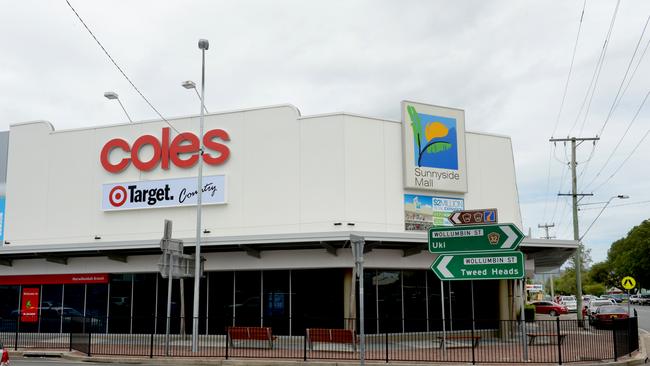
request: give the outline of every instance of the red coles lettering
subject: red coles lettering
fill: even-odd
[[[149,171],[155,168],[160,164],[163,170],[169,169],[170,163],[180,168],[189,168],[195,165],[199,158],[199,139],[195,134],[188,132],[179,133],[170,143],[170,127],[164,127],[162,131],[160,140],[152,135],[144,135],[136,139],[131,147],[124,139],[117,138],[109,140],[102,149],[100,155],[101,164],[108,172],[119,173],[128,167],[131,162],[138,170]],[[220,142],[230,141],[228,133],[221,129],[213,129],[205,133],[203,139],[204,150],[203,161],[209,165],[221,165],[229,158],[230,152],[229,147]],[[146,146],[150,146],[153,151],[153,156],[140,156],[140,150]]]

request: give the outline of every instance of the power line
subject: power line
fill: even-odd
[[[629,203],[613,205],[607,206],[610,208],[618,207],[627,206],[637,205],[650,203],[650,200],[645,200],[643,201],[631,202]],[[583,211],[587,211],[592,210],[601,209],[601,207],[591,207],[587,208],[582,208],[579,210]],[[598,204],[605,204],[605,202],[598,202]]]
[[[590,82],[585,96],[579,110],[575,120],[569,132],[571,134],[577,123],[582,113],[591,93],[593,99],[593,93],[595,90],[599,76],[601,70],[608,46],[609,40],[614,23],[617,16],[617,12],[620,4],[620,0],[618,0],[613,14],[610,22],[610,26],[606,35],[605,40],[600,52],[592,78]],[[585,117],[588,113],[588,109],[585,113]],[[591,101],[588,103],[591,104]]]
[[[181,134],[175,127],[171,125],[169,121],[162,116],[162,115],[144,95],[135,85],[113,58],[102,44],[97,38],[84,21],[68,0],[65,1],[76,16],[96,42],[113,64],[124,77],[130,84],[134,89],[144,100],[158,116],[170,126],[176,133]]]
[[[575,57],[582,25],[586,4],[586,0],[584,0],[577,33],[572,54],[572,56],[569,70],[565,84],[561,103],[553,131],[552,136],[554,136],[558,126],[561,116],[566,98],[568,87],[572,73]]]
[[[618,167],[607,179],[594,189],[594,191],[598,190],[600,188],[611,180],[625,164],[629,159],[636,151],[642,143],[647,137],[650,132],[649,128],[644,135],[633,149]]]

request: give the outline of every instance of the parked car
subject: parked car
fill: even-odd
[[[589,322],[592,325],[596,327],[611,325],[614,320],[621,319],[625,319],[630,318],[626,308],[622,306],[618,305],[604,305],[597,308],[594,316],[590,317]]]
[[[556,316],[562,314],[567,314],[568,310],[566,306],[554,302],[548,301],[538,301],[530,303],[535,306],[535,313],[540,314],[548,314],[552,316]]]
[[[0,354],[1,352],[0,359],[0,366],[9,366],[9,354],[7,348],[6,350],[1,342],[0,344]]]
[[[607,298],[603,300],[599,299],[591,301],[587,309],[586,314],[588,316],[591,318],[595,315],[597,309],[602,306],[615,305],[616,305],[615,301],[612,299]]]
[[[640,295],[636,295],[630,295],[629,300],[630,303],[633,304],[639,304]]]
[[[643,295],[639,295],[639,301],[638,299],[640,305],[650,305],[650,294],[641,294]]]
[[[567,308],[569,312],[576,312],[577,310],[577,302],[575,297],[573,296],[561,296],[560,299],[559,304],[563,305]]]

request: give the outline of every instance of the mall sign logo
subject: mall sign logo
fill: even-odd
[[[187,206],[197,205],[197,178],[180,178],[174,179],[145,181],[135,182],[104,184],[102,188],[102,211],[108,211],[135,209]],[[203,176],[202,205],[209,204],[226,204],[225,175]]]
[[[402,107],[403,140],[405,188],[410,188],[423,190],[457,192],[463,193],[467,192],[465,149],[464,111],[460,110],[404,101]]]
[[[105,170],[111,173],[119,173],[124,170],[132,163],[135,168],[141,171],[150,171],[159,165],[165,170],[169,170],[170,164],[180,168],[189,168],[195,165],[199,158],[199,139],[195,134],[188,132],[180,133],[170,141],[170,128],[162,128],[160,139],[152,135],[144,135],[136,139],[131,146],[125,139],[117,138],[109,140],[103,147],[100,153],[101,164]],[[229,147],[217,140],[225,142],[230,140],[228,133],[221,129],[214,129],[206,132],[203,137],[204,152],[202,156],[204,162],[208,165],[220,165],[226,162],[230,154]],[[153,151],[152,156],[144,159],[140,156],[141,150],[148,145]],[[115,150],[122,150],[121,154]]]

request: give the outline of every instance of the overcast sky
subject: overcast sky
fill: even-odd
[[[182,1],[69,1],[131,80],[166,118],[199,113],[198,98],[179,84],[185,80],[200,81],[199,37],[210,40],[206,63],[206,106],[211,112],[288,103],[297,106],[303,115],[342,111],[399,120],[401,99],[465,109],[467,130],[507,135],[512,138],[524,228],[536,237],[544,235],[538,224],[555,223],[549,234],[561,239],[572,239],[570,197],[556,198],[557,192],[570,192],[569,147],[549,143],[549,137],[603,137],[596,145],[586,141],[578,149],[579,191],[595,195],[583,199],[582,203],[604,202],[619,194],[630,195],[630,200],[614,199],[583,239],[596,262],[605,259],[609,245],[649,216],[650,138],[642,140],[650,127],[650,106],[644,106],[633,120],[650,86],[650,55],[642,54],[650,39],[650,28],[644,36],[622,87],[626,91],[607,119],[650,12],[650,0],[624,1],[620,4],[602,64],[598,63],[617,2],[587,0],[565,104],[560,112],[584,1]],[[49,120],[57,130],[125,122],[126,118],[119,105],[102,97],[105,91],[116,91],[134,120],[156,119],[156,115],[111,63],[65,1],[3,1],[0,16],[0,132],[14,123],[35,120]],[[604,204],[583,205],[580,214],[581,233],[586,231]]]

